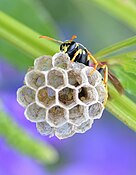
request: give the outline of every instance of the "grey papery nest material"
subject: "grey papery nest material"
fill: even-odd
[[[18,89],[17,94],[17,99],[20,104],[21,105],[26,108],[25,113],[26,118],[32,122],[36,123],[37,130],[43,135],[47,135],[51,136],[55,135],[60,139],[66,138],[71,136],[77,133],[83,133],[90,129],[93,123],[94,119],[99,119],[102,115],[104,108],[103,102],[107,98],[107,94],[103,83],[101,74],[96,70],[90,77],[90,73],[93,69],[93,67],[89,67],[77,62],[72,63],[69,58],[67,54],[60,52],[61,53],[56,53],[53,57],[49,56],[42,56],[36,59],[34,63],[34,69],[28,72],[25,77],[25,85]]]

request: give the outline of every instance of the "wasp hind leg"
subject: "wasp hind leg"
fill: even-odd
[[[93,56],[87,49],[88,56],[88,60],[92,60],[94,63],[94,69],[90,72],[90,76],[94,73],[97,68],[97,67],[99,64],[95,57],[93,57]]]

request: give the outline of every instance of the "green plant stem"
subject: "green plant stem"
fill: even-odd
[[[102,57],[110,54],[123,48],[124,50],[125,47],[129,47],[133,45],[136,45],[136,36],[132,37],[123,41],[116,43],[108,47],[97,52],[94,56],[97,58],[101,58]]]
[[[133,130],[136,131],[136,104],[129,99],[129,98],[124,95],[122,95],[122,96],[117,93],[119,92],[116,92],[112,86],[111,84],[109,87],[109,92],[111,96],[112,99],[108,101],[107,106],[108,111],[109,111],[114,115],[121,121]]]
[[[5,137],[7,142],[11,145],[19,150],[23,153],[31,156],[35,158],[42,163],[51,164],[55,163],[58,159],[58,155],[56,150],[50,145],[37,139],[35,139],[18,126],[13,119],[12,119],[3,112],[0,112],[0,136],[1,136]]]
[[[58,45],[52,42],[47,40],[39,39],[40,34],[34,31],[10,17],[4,13],[0,11],[0,38],[6,39],[6,40],[22,50],[23,51],[28,54],[32,57],[37,57],[41,55],[50,54],[55,53],[57,50],[58,52]]]
[[[125,61],[128,60],[126,61],[130,61],[130,59],[134,58],[132,59],[136,59],[136,51],[130,51],[132,52],[123,53],[118,55],[107,57],[101,58],[102,61],[107,61],[111,64],[110,65],[118,63],[119,64],[120,64]]]

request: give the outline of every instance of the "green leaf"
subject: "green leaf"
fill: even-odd
[[[11,1],[5,0],[1,0],[0,3],[1,10],[2,10],[8,14],[9,14],[25,24],[30,27],[31,27],[42,34],[38,34],[40,35],[46,35],[54,37],[56,36],[58,30],[56,24],[48,13],[46,9],[42,7],[41,3],[36,0],[32,0],[26,1],[28,0],[22,0],[18,1],[18,0]],[[31,65],[32,65],[33,59],[28,59],[33,57],[31,56],[25,52],[20,51],[15,47],[11,44],[3,40],[0,40],[0,45],[1,51],[0,55],[5,58],[8,59],[9,62],[20,68],[26,68]],[[4,27],[2,26],[2,22],[0,25],[0,28]],[[30,10],[26,10],[24,14],[24,9],[28,9]],[[5,35],[8,33],[4,32],[3,35]],[[20,28],[17,29],[20,30]]]
[[[98,7],[99,7],[106,12],[112,15],[113,16],[117,17],[117,19],[121,19],[119,20],[123,21],[130,27],[135,31],[136,31],[136,1],[128,0],[129,1],[121,0],[94,0],[92,1],[90,0],[90,2],[96,3]]]
[[[46,40],[39,39],[40,34],[34,31],[22,24],[18,22],[12,18],[2,12],[0,12],[0,37],[7,40],[7,41],[11,43],[19,49],[28,55],[29,57],[34,59],[36,57],[47,54],[55,53],[59,48],[56,44],[50,41]]]
[[[58,159],[58,154],[56,150],[50,145],[38,139],[34,139],[32,135],[30,135],[16,123],[13,119],[9,117],[6,113],[2,112],[2,106],[0,106],[0,136],[5,137],[7,142],[12,146],[19,150],[20,151],[24,154],[26,154],[35,158],[39,161],[43,162],[41,163],[51,164],[55,163]]]
[[[38,32],[41,33],[49,35],[51,35],[54,37],[57,35],[58,31],[58,27],[57,27],[55,22],[48,12],[46,8],[43,8],[43,5],[37,0],[16,0],[12,1],[6,0],[1,0],[0,3],[0,10],[6,13],[10,16],[14,18],[29,27],[32,28]],[[25,12],[24,14],[24,9],[26,9]]]
[[[111,98],[111,100],[109,100],[106,107],[108,110],[110,112],[115,116],[121,121],[129,127],[135,131],[136,131],[136,104],[127,97],[124,95],[119,95],[119,93],[115,91],[113,87],[110,85],[109,91]]]
[[[135,45],[136,45],[136,36],[129,38],[125,40],[114,44],[108,47],[97,52],[94,56],[98,58],[100,58],[110,54],[121,49],[123,49],[127,47],[129,47]]]
[[[112,64],[113,66],[116,65],[120,65],[124,70],[125,71],[129,73],[131,73],[136,74],[136,51],[131,51],[133,52],[128,52],[124,54],[125,53],[121,54],[115,56],[103,58],[99,59],[102,61],[106,61],[112,70]]]
[[[114,69],[111,70],[113,70],[115,74],[118,78],[126,91],[131,94],[135,96],[136,96],[136,75],[131,73],[128,73],[124,71],[123,70],[121,66],[114,66]]]
[[[121,66],[123,67],[124,71],[127,71],[125,72],[136,74],[136,51],[132,52],[129,52],[125,54],[119,55],[116,57],[110,59],[114,60],[113,59],[115,60],[118,56],[118,61]]]
[[[123,63],[122,66],[126,72],[130,72],[131,73],[136,74],[136,58],[129,58],[129,56],[127,60],[124,60],[124,63],[123,61],[124,65]]]

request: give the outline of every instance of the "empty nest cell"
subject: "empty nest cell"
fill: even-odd
[[[56,99],[55,95],[56,95],[54,90],[51,88],[47,86],[45,87],[44,87],[38,90],[37,94],[37,98],[38,102],[39,103],[48,108],[52,106],[55,102],[55,97]]]
[[[70,137],[75,134],[75,132],[73,128],[73,125],[69,123],[67,123],[62,126],[56,129],[55,130],[55,135],[60,139],[62,139]]]
[[[43,71],[47,71],[51,69],[52,67],[52,57],[50,56],[42,56],[38,58],[37,58],[34,63],[34,67],[36,70]]]
[[[36,123],[36,127],[39,133],[43,135],[48,135],[52,136],[53,134],[53,129],[45,120],[44,122],[40,122]]]
[[[60,88],[64,86],[65,84],[64,76],[62,72],[58,70],[54,70],[56,69],[49,71],[47,76],[47,80],[48,84],[49,85],[55,88]]]
[[[35,101],[35,91],[34,90],[30,88],[25,85],[23,86],[22,87],[18,89],[17,94],[17,100],[21,106],[26,107],[30,104]]]
[[[56,105],[56,106],[53,107],[49,109],[47,119],[48,123],[50,123],[50,125],[57,127],[63,125],[65,122],[66,124],[67,118],[67,113],[65,109],[61,107]]]
[[[100,82],[102,78],[101,74],[96,70],[94,71],[92,75],[91,76],[91,72],[95,69],[92,67],[85,67],[83,71],[84,71],[88,79],[89,84],[92,84],[90,85],[95,86],[100,83]]]
[[[45,75],[42,73],[41,72],[32,70],[33,71],[28,72],[25,77],[25,81],[27,85],[35,89],[35,90],[44,85],[45,85]]]
[[[90,129],[92,127],[93,121],[93,120],[88,119],[87,121],[83,122],[80,126],[76,126],[75,129],[76,132],[79,133],[83,133]]]
[[[76,104],[75,99],[75,95],[76,97],[75,93],[76,93],[74,89],[67,87],[65,88],[63,88],[63,89],[59,91],[59,96],[58,94],[59,98],[59,101],[63,104],[70,107],[71,106]]]
[[[26,108],[25,114],[26,118],[32,122],[40,122],[45,120],[46,116],[46,109],[40,107],[35,103],[31,104]]]
[[[78,98],[84,103],[86,104],[90,104],[95,102],[97,100],[98,96],[97,92],[96,91],[93,87],[89,86],[81,86],[83,87],[79,88]]]
[[[102,104],[97,102],[97,103],[94,104],[89,106],[89,114],[90,118],[100,118],[102,114],[104,108]]]
[[[96,86],[97,93],[98,91],[99,99],[98,100],[102,103],[104,103],[105,100],[107,100],[107,93],[103,83],[101,83]]]
[[[68,71],[68,80],[69,84],[74,86],[75,87],[76,87],[82,84],[82,78],[80,74],[82,73],[78,73],[73,70],[69,70],[71,71]]]
[[[86,120],[86,116],[84,114],[84,106],[80,105],[78,105],[69,110],[69,121],[73,124],[77,125],[81,125],[81,123],[82,123]]]
[[[68,54],[60,53],[62,52],[55,54],[52,59],[53,59],[53,66],[61,68],[65,70],[69,69],[70,60],[68,56],[66,55]]]

